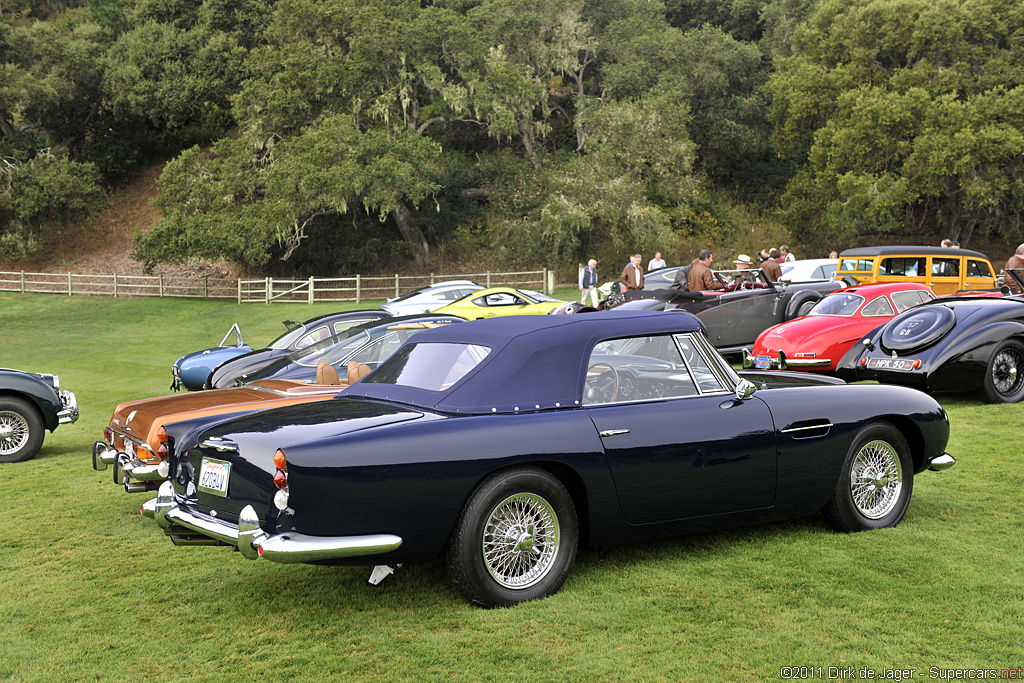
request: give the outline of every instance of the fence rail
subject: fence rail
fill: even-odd
[[[170,297],[220,299],[234,299],[239,303],[270,303],[285,302],[312,303],[392,298],[427,285],[454,280],[472,280],[487,287],[506,286],[550,292],[553,288],[553,271],[545,270],[502,273],[487,272],[451,275],[407,276],[355,276],[331,278],[285,279],[281,278],[243,279],[203,277],[101,275],[62,273],[34,273],[22,271],[0,271],[0,291],[62,294],[69,296],[111,296],[121,298],[146,297]]]

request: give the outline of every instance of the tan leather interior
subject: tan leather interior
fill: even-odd
[[[316,369],[316,383],[324,385],[340,385],[341,383],[337,370],[331,365],[321,360]]]
[[[348,384],[351,385],[363,378],[371,372],[371,368],[367,365],[358,363],[355,361],[351,361],[347,367],[347,374]]]

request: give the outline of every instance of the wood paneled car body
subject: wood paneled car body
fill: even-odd
[[[455,584],[470,601],[486,606],[507,605],[551,595],[567,578],[579,545],[600,545],[746,522],[760,522],[822,511],[836,529],[851,531],[896,525],[907,510],[916,473],[954,464],[945,450],[949,429],[945,412],[931,397],[911,389],[873,385],[849,386],[798,374],[790,387],[758,391],[735,373],[703,336],[691,315],[667,312],[611,312],[577,316],[521,316],[468,323],[421,332],[378,369],[333,400],[263,412],[219,424],[194,436],[171,425],[171,478],[144,508],[177,543],[235,545],[244,558],[276,561],[378,565],[378,574],[397,563],[444,557]]]

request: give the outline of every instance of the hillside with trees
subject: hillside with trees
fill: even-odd
[[[135,236],[131,254],[149,268],[204,259],[275,273],[304,275],[371,270],[370,264],[427,269],[444,260],[484,258],[507,264],[573,264],[594,254],[620,260],[637,249],[667,252],[750,240],[752,222],[782,224],[798,253],[902,239],[1014,245],[1024,240],[1024,6],[1017,0],[481,0],[203,0],[1,0],[0,16],[0,261],[29,258],[54,234],[104,209],[111,192],[154,164],[167,162],[158,180],[159,222]]]

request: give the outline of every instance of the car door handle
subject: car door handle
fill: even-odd
[[[605,430],[600,432],[600,437],[607,437],[624,434],[628,434],[630,430],[626,429],[613,429],[611,430]]]

